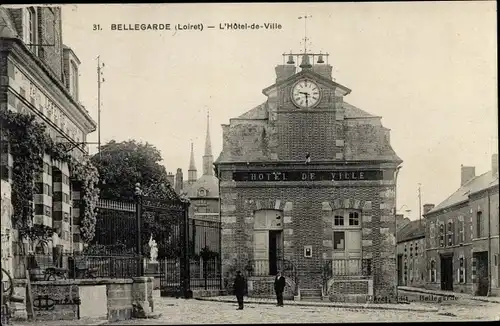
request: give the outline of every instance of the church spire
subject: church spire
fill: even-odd
[[[209,108],[207,111],[207,128],[205,144],[205,152],[203,158],[203,175],[213,175],[213,158],[211,145],[210,132],[210,125]]]
[[[188,182],[191,183],[196,181],[197,179],[197,171],[194,158],[194,151],[193,144],[191,141],[191,148],[190,161],[188,173]]]

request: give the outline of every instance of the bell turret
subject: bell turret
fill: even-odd
[[[302,61],[300,65],[300,68],[305,69],[311,68],[312,66],[309,59],[309,55],[306,53],[302,55]]]

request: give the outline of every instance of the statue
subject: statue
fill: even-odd
[[[152,234],[149,241],[150,251],[150,263],[157,263],[158,252],[157,245],[156,241],[152,238]]]

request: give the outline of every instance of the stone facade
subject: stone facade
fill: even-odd
[[[283,260],[292,264],[299,289],[315,290],[323,288],[328,280],[337,279],[347,284],[351,280],[336,273],[343,269],[357,278],[363,275],[373,281],[374,296],[393,296],[395,283],[395,170],[401,162],[390,146],[388,130],[381,125],[379,118],[346,103],[343,99],[351,90],[333,81],[319,63],[313,70],[305,67],[298,73],[289,65],[276,67],[277,82],[263,91],[268,98],[266,102],[223,125],[223,150],[215,164],[220,179],[221,203],[223,272],[229,279],[234,271],[253,264],[252,273],[273,274],[273,260]],[[297,83],[313,81],[320,94],[319,103],[313,108],[300,107],[289,97]],[[333,274],[325,278],[324,268],[331,269]],[[343,286],[346,296],[353,289]]]
[[[3,24],[0,63],[0,76],[3,87],[0,94],[2,108],[21,113],[34,114],[37,121],[44,124],[49,135],[56,142],[67,142],[73,149],[69,152],[77,159],[82,159],[88,150],[80,143],[85,143],[87,135],[96,130],[96,124],[87,111],[79,102],[77,96],[77,88],[78,70],[62,68],[66,66],[78,67],[79,61],[75,54],[62,44],[61,7],[24,7],[19,9],[7,8],[0,8],[0,18]],[[42,172],[35,176],[34,224],[42,224],[56,229],[56,235],[50,246],[56,246],[63,251],[82,250],[79,231],[79,195],[78,186],[71,183],[68,165],[54,159],[48,155],[44,155],[43,160],[44,164]],[[9,149],[8,140],[2,137],[2,179],[11,183],[13,159]],[[47,253],[51,253],[51,248],[39,248]],[[12,240],[19,241],[14,232]],[[38,250],[36,247],[27,250]]]
[[[425,286],[430,289],[448,290],[476,295],[500,295],[498,258],[499,252],[499,224],[498,163],[493,155],[492,170],[476,177],[473,167],[462,167],[462,182],[462,186],[446,200],[424,215],[427,223],[426,230],[426,246],[428,277]]]

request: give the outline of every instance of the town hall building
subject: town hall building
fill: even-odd
[[[390,145],[390,130],[381,125],[381,117],[370,114],[344,101],[352,90],[332,79],[332,67],[328,62],[328,54],[305,53],[284,55],[286,63],[276,66],[276,81],[262,91],[266,98],[264,103],[230,120],[229,124],[223,125],[223,149],[215,163],[217,175],[220,181],[223,277],[231,279],[238,269],[247,276],[249,296],[268,296],[273,294],[273,276],[281,269],[287,280],[285,297],[292,298],[319,297],[345,301],[350,300],[363,301],[375,298],[384,300],[394,298],[396,284],[395,233],[395,213],[396,171],[402,162]]]

